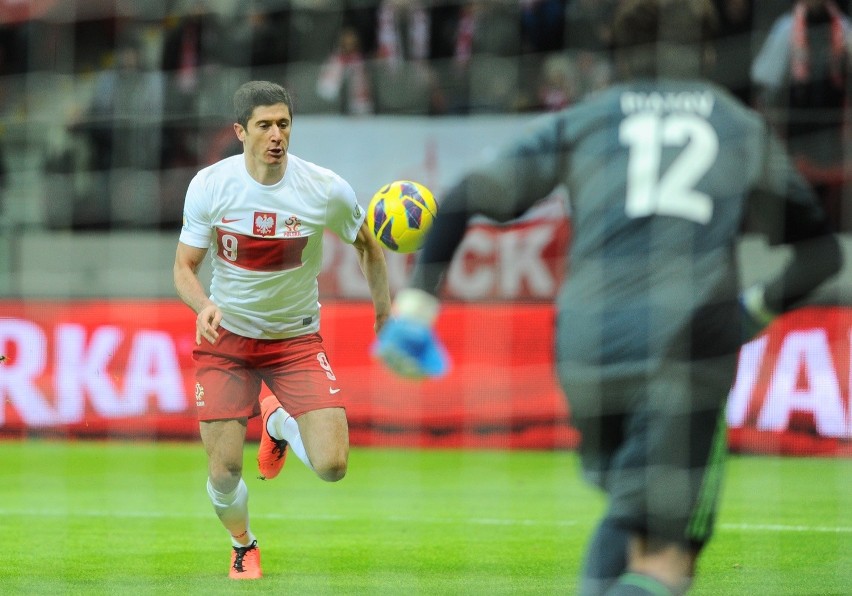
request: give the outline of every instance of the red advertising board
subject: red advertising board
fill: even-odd
[[[369,302],[323,302],[322,332],[332,365],[345,391],[353,444],[422,447],[573,448],[579,437],[570,425],[570,415],[555,379],[552,353],[554,308],[546,303],[445,304],[438,329],[453,357],[453,369],[443,380],[418,383],[395,378],[371,358],[372,312]],[[9,359],[0,369],[0,433],[10,437],[35,435],[155,438],[194,438],[197,434],[193,400],[192,350],[194,343],[194,315],[178,301],[0,301],[0,351]],[[741,451],[835,455],[852,455],[852,427],[849,396],[851,308],[809,308],[783,316],[762,336],[744,347],[727,411],[731,447]],[[250,439],[259,437],[256,420],[250,427]]]

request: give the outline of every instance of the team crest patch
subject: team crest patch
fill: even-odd
[[[205,406],[204,395],[204,388],[200,383],[196,382],[195,387],[195,399],[197,407],[201,407]]]
[[[284,237],[297,237],[301,236],[300,228],[302,227],[302,223],[298,217],[292,215],[284,221]]]
[[[253,225],[253,233],[258,236],[268,236],[276,234],[277,218],[277,213],[261,212],[254,212]]]

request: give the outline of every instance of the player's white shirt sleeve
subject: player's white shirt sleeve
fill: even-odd
[[[210,248],[213,231],[213,226],[210,216],[209,200],[210,194],[205,192],[206,178],[206,171],[202,170],[191,180],[186,193],[183,215],[183,224],[179,241],[190,246],[198,248]]]
[[[342,240],[349,244],[353,243],[357,235],[358,231],[366,216],[366,212],[359,204],[355,193],[351,186],[339,176],[334,175],[330,183],[326,226]]]

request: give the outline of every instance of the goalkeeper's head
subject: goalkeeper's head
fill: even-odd
[[[706,75],[708,68],[716,62],[712,44],[718,27],[718,14],[711,0],[624,0],[616,11],[613,28],[613,45],[614,57],[623,78],[647,77],[664,78],[695,78]]]

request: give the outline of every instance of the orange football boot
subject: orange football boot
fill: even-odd
[[[269,416],[283,406],[273,394],[261,399],[262,430],[257,459],[261,480],[271,479],[277,476],[283,467],[286,459],[288,443],[282,439],[276,439],[271,436],[266,428]]]
[[[229,576],[232,579],[258,579],[262,577],[260,557],[260,552],[256,540],[247,546],[243,547],[233,547],[231,561],[231,566]]]

